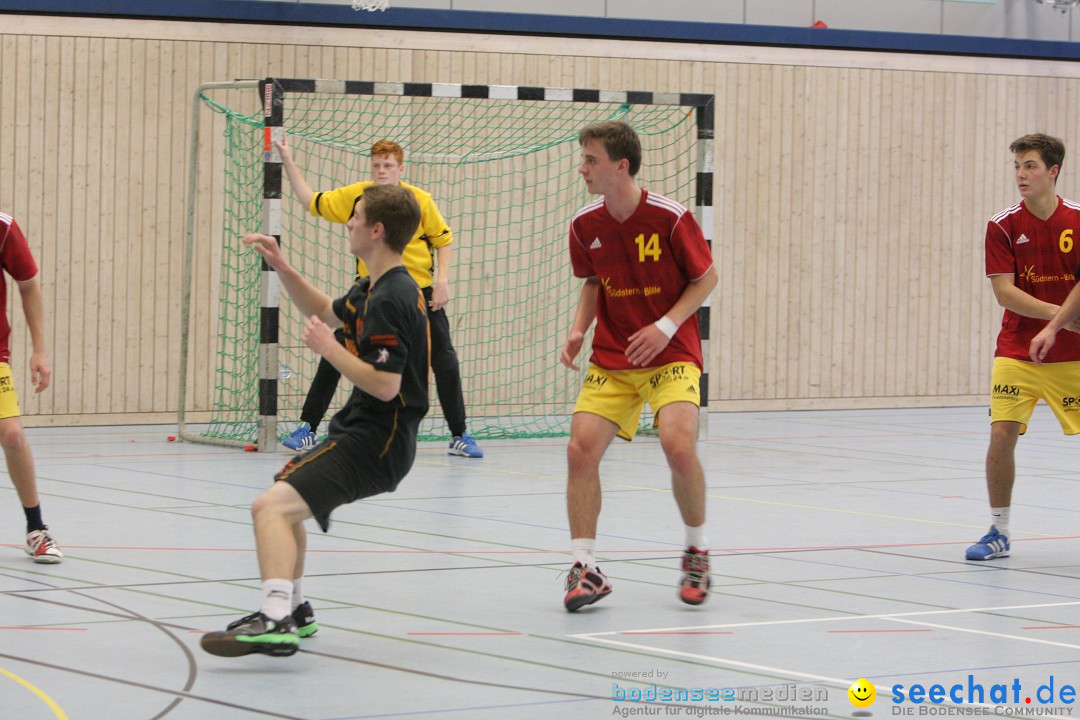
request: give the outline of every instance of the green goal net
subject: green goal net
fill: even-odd
[[[579,130],[589,122],[624,119],[641,133],[645,154],[639,178],[643,186],[694,208],[700,149],[694,108],[684,105],[301,92],[284,94],[282,124],[295,160],[316,193],[370,178],[370,147],[385,137],[405,148],[405,180],[430,192],[454,233],[448,314],[460,366],[470,432],[479,439],[567,435],[571,411],[582,377],[559,364],[557,355],[571,323],[581,284],[571,272],[567,244],[569,218],[590,199],[577,172],[580,161]],[[237,241],[243,234],[264,228],[264,152],[267,143],[263,112],[248,115],[203,97],[203,101],[225,117],[224,206],[218,310],[221,328],[217,344],[211,423],[205,435],[241,443],[255,441],[260,404],[260,339],[260,256]],[[289,260],[314,285],[335,297],[344,294],[354,275],[355,261],[347,252],[347,228],[310,215],[282,177],[280,211],[282,245]],[[319,358],[299,340],[302,319],[285,295],[281,296],[276,375],[276,432],[279,439],[295,427]],[[422,440],[449,437],[433,386],[432,407],[420,430]],[[340,409],[351,387],[342,380],[330,412]],[[590,354],[587,344],[580,358],[583,368]]]

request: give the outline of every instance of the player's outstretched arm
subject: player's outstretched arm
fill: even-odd
[[[316,316],[332,327],[338,327],[343,323],[333,314],[331,298],[313,286],[285,261],[280,245],[274,237],[258,233],[250,233],[243,238],[244,243],[254,248],[263,258],[270,267],[276,270],[282,285],[297,308],[307,317]]]
[[[310,208],[311,201],[315,194],[308,184],[302,172],[296,164],[292,156],[286,139],[279,141],[274,141],[274,145],[278,149],[282,159],[283,166],[294,192],[305,208]]]
[[[30,360],[31,381],[35,389],[35,393],[40,393],[49,386],[51,379],[51,369],[46,347],[44,327],[44,314],[40,274],[28,280],[17,282],[25,318],[30,332],[33,350]]]

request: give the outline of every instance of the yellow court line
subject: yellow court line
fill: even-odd
[[[36,695],[52,710],[58,720],[68,720],[68,717],[55,701],[34,685],[22,678],[0,667],[0,674],[8,677],[23,686]]]
[[[854,515],[882,519],[898,520],[909,522],[940,525],[952,527],[981,529],[986,526],[945,521],[941,521],[835,508],[799,504],[731,496],[718,495],[707,493],[708,498],[767,505],[798,509],[803,509]],[[669,488],[656,488],[615,483],[605,483],[606,486],[657,492],[670,492]],[[1061,535],[1024,531],[1013,531],[1017,534],[1030,535],[1049,538],[1061,538]]]

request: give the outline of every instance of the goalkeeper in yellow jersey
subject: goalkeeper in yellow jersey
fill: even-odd
[[[485,454],[467,430],[466,413],[457,355],[451,340],[445,307],[450,299],[449,278],[452,260],[451,245],[454,236],[429,193],[402,180],[404,173],[404,151],[398,143],[384,139],[375,143],[371,150],[372,180],[355,183],[326,192],[316,192],[311,189],[293,158],[287,141],[275,142],[294,192],[312,214],[336,223],[346,223],[350,217],[355,200],[373,185],[399,185],[413,192],[421,209],[421,223],[403,255],[404,265],[423,292],[429,308],[431,367],[435,377],[438,396],[451,436],[448,454],[480,459]],[[340,375],[327,361],[321,361],[302,408],[299,427],[284,441],[285,446],[295,450],[309,449],[315,445],[318,426],[332,401]],[[357,260],[357,275],[365,278],[368,273],[363,261]]]

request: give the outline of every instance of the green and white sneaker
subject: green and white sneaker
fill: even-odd
[[[291,615],[279,621],[272,620],[259,611],[230,624],[227,630],[208,633],[201,638],[201,647],[210,654],[225,657],[235,657],[255,653],[260,653],[276,656],[289,656],[298,652],[300,639],[295,622]]]
[[[319,628],[314,615],[313,610],[309,602],[305,601],[292,612],[292,618],[297,628],[297,633],[300,638],[306,638],[316,633]],[[256,619],[260,613],[256,612],[227,624],[226,630],[231,631]]]

